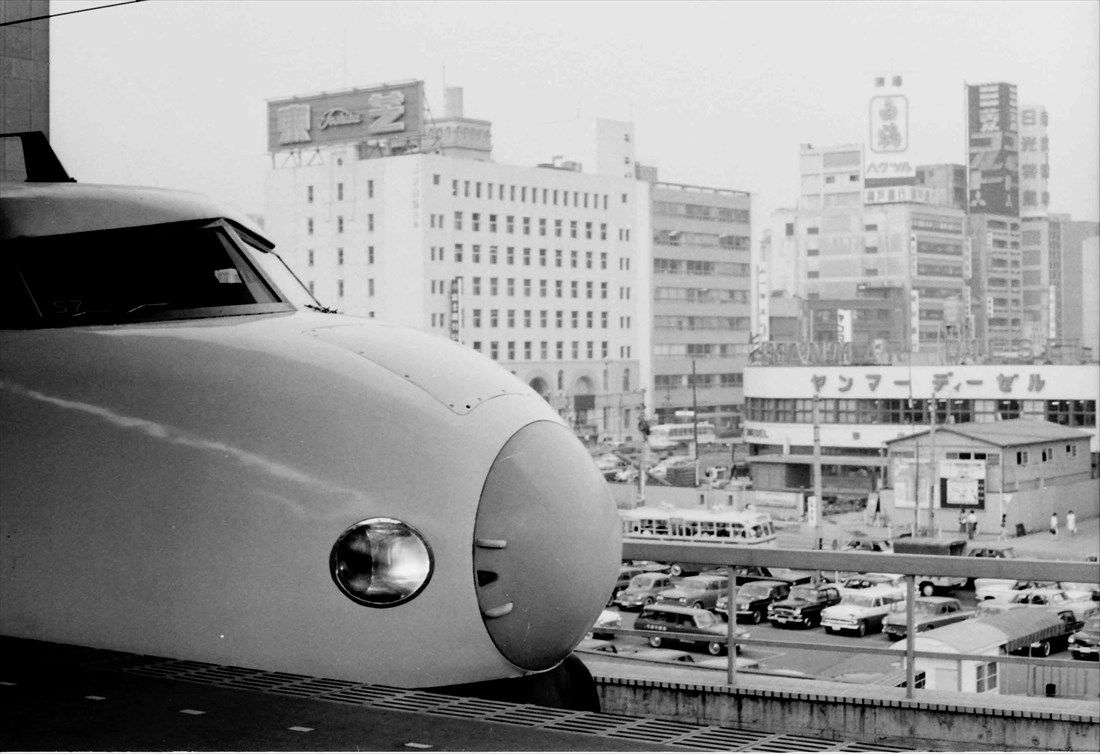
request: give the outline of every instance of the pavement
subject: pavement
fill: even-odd
[[[1003,543],[1013,547],[1017,556],[1025,559],[1075,561],[1083,561],[1100,556],[1100,518],[1092,518],[1078,521],[1077,535],[1072,536],[1062,528],[1056,537],[1052,537],[1048,531],[1035,532],[1021,536],[1008,535]],[[874,537],[876,532],[887,533],[883,527],[869,527],[865,521],[865,514],[859,510],[828,517],[822,533],[827,548],[833,539],[853,538],[859,531],[870,537]],[[812,548],[815,534],[813,529],[805,524],[779,530],[777,538],[781,546]],[[973,541],[977,543],[999,543],[999,534],[994,532],[984,533],[979,532]],[[942,531],[944,537],[958,536],[956,531]]]

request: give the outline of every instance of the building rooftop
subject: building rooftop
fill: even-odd
[[[949,432],[1002,447],[1008,447],[1069,439],[1084,439],[1092,436],[1085,430],[1045,421],[1029,419],[1013,419],[986,423],[977,422],[941,425],[937,427],[937,433]],[[931,431],[927,429],[888,441],[887,445],[920,436],[928,435]]]

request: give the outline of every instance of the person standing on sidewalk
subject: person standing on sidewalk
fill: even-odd
[[[998,537],[998,541],[1005,541],[1007,538],[1007,514],[1002,514],[1001,518],[999,535]]]
[[[1072,538],[1076,535],[1076,519],[1074,511],[1070,509],[1066,517],[1067,531]]]
[[[972,540],[975,538],[977,529],[977,518],[976,514],[972,509],[967,513],[966,524],[968,539]]]
[[[967,534],[967,509],[961,509],[958,518],[959,530],[959,534]]]
[[[1055,539],[1057,538],[1057,534],[1059,522],[1057,512],[1053,512],[1051,516],[1050,523],[1050,532]]]

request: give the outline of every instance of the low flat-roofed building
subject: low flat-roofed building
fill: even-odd
[[[1034,419],[1014,419],[1001,422],[949,424],[887,441],[889,481],[880,498],[883,515],[895,525],[916,519],[920,526],[935,530],[953,529],[960,513],[973,511],[978,518],[978,532],[999,532],[1002,514],[1011,530],[1021,523],[1029,531],[1046,529],[1053,512],[1062,521],[1071,508],[1079,519],[1095,517],[1100,507],[1100,492],[1092,472],[1089,450],[1090,434],[1082,429]],[[915,500],[919,510],[914,517]]]

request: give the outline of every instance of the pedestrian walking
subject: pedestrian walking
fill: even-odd
[[[966,525],[968,537],[971,541],[975,538],[977,529],[977,517],[974,511],[972,510],[967,513]]]
[[[1007,514],[1002,514],[1000,524],[1000,529],[998,539],[1000,541],[1005,541],[1007,538]]]
[[[958,518],[959,534],[967,534],[967,509],[961,509]]]
[[[1058,515],[1055,511],[1051,516],[1050,523],[1050,532],[1054,538],[1057,538],[1057,534],[1059,523]]]
[[[1067,513],[1066,522],[1067,530],[1070,536],[1072,537],[1076,535],[1076,519],[1074,511],[1072,509]]]

